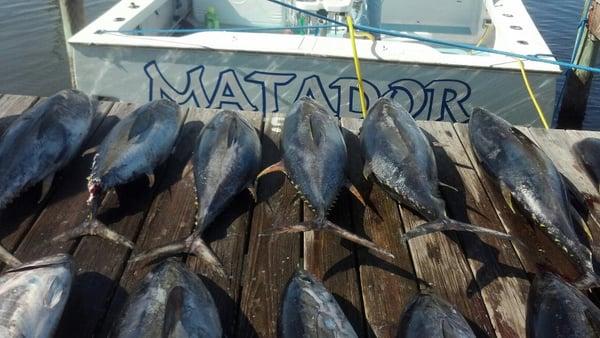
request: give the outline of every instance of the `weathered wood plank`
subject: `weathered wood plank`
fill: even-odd
[[[459,233],[458,237],[475,279],[470,282],[470,292],[480,292],[497,335],[501,337],[522,337],[526,335],[525,326],[527,294],[529,289],[528,277],[518,257],[514,251],[511,242],[498,240],[496,238],[465,233]],[[429,122],[418,124],[443,147],[434,147],[437,162],[440,181],[456,188],[458,192],[445,188],[441,189],[446,201],[449,215],[457,220],[504,232],[505,230],[497,216],[473,166],[451,124]]]
[[[246,254],[240,310],[236,337],[276,337],[278,316],[284,288],[291,277],[300,265],[300,258],[302,250],[301,234],[264,235],[275,224],[291,224],[300,221],[300,206],[297,198],[292,204],[297,191],[282,174],[270,174],[260,179],[258,187],[258,199],[259,203],[254,209],[247,255]],[[267,114],[262,138],[263,152],[263,168],[280,160],[279,143],[284,116],[279,114]]]
[[[321,232],[309,231],[304,234],[304,268],[312,273],[323,282],[326,287],[334,296],[357,333],[362,335],[364,331],[363,324],[363,310],[355,255],[353,251],[355,245],[328,232]],[[330,213],[329,219],[336,224],[353,232],[349,209],[350,201],[348,192],[341,192],[338,200]],[[303,220],[307,221],[315,218],[314,214],[306,204],[304,207]]]
[[[505,201],[494,179],[488,175],[479,163],[473,151],[468,134],[468,130],[467,125],[461,124],[455,124],[454,127],[463,145],[467,155],[472,163],[477,163],[474,167],[487,193],[498,216],[507,232],[522,241],[525,245],[514,245],[515,250],[528,273],[537,273],[539,265],[553,268],[558,272],[567,276],[576,276],[577,272],[562,251],[540,231],[534,227],[520,211],[513,212]]]
[[[227,277],[225,278],[219,275],[212,270],[202,261],[193,256],[188,257],[187,264],[196,273],[204,275],[204,281],[217,305],[223,329],[224,336],[231,337],[235,336],[236,325],[239,314],[239,305],[245,253],[249,232],[252,212],[254,205],[251,194],[246,191],[239,194],[228,209],[223,212],[207,230],[205,237],[210,246],[220,260],[224,267]],[[262,116],[254,112],[241,112],[248,119],[260,134],[262,129]],[[217,112],[213,111],[211,116]]]
[[[0,98],[0,135],[3,134],[10,124],[22,113],[34,105],[41,98],[34,96],[10,95],[5,95]]]
[[[12,115],[14,119],[23,112],[34,105],[34,104],[40,100],[40,98],[36,96],[14,95],[3,95],[0,99],[0,117],[4,118]]]
[[[362,176],[362,162],[357,134],[361,124],[360,119],[342,118],[342,126],[351,133],[346,139],[349,150],[350,166],[349,174],[352,182],[356,185],[363,195],[372,205],[366,208],[356,201],[351,203],[352,219],[357,233],[370,239],[395,256],[394,260],[382,259],[372,254],[360,247],[357,252],[359,267],[359,272],[365,316],[367,321],[366,330],[370,337],[392,338],[397,336],[399,322],[402,312],[409,301],[418,291],[417,280],[407,244],[401,241],[401,231],[402,223],[397,205],[377,184],[369,184]]]
[[[198,109],[190,109],[179,140],[174,153],[166,164],[167,168],[167,173],[160,183],[157,194],[148,212],[136,241],[136,246],[133,251],[132,255],[184,238],[190,234],[194,225],[196,208],[195,201],[194,183],[190,160],[197,136],[209,117],[206,111]],[[139,284],[152,267],[151,262],[140,262],[138,263],[128,263],[120,276],[116,276],[118,285],[111,300],[103,321],[99,326],[96,335],[104,337],[108,335],[129,295]]]
[[[78,189],[78,183],[76,173],[82,161],[86,156],[79,155],[68,165],[56,174],[51,190],[44,201],[38,204],[41,188],[39,184],[26,192],[16,199],[11,206],[0,215],[0,221],[3,225],[2,230],[10,233],[3,237],[4,233],[0,234],[3,238],[2,244],[10,251],[14,251],[17,257],[25,261],[41,257],[45,255],[37,255],[36,250],[44,244],[49,244],[49,237],[39,238],[39,229],[35,225],[43,214],[43,210],[45,206],[55,207],[59,214],[65,214],[64,210],[74,210],[69,208],[64,209],[60,202]],[[112,105],[112,104],[97,105],[97,115],[90,130],[90,135],[95,135],[95,131],[101,124]],[[90,140],[93,140],[93,136],[89,136],[82,148],[81,154],[90,147]],[[22,96],[19,100],[29,103],[36,100]],[[57,221],[54,217],[51,221],[54,227]],[[16,250],[17,246],[24,246],[24,249]],[[26,238],[34,238],[32,242]],[[30,228],[35,230],[27,233]]]
[[[445,234],[438,233],[411,240],[408,245],[411,252],[417,276],[433,284],[433,290],[458,308],[478,334],[484,334],[490,336],[495,336],[494,328],[486,312],[485,304],[478,289],[468,289],[474,277],[462,251],[457,234]],[[401,206],[401,214],[405,231],[415,228],[424,223],[422,218],[407,208]],[[435,154],[439,156],[439,152]]]
[[[120,277],[130,253],[129,249],[118,244],[101,238],[92,236],[82,238],[74,251],[73,255],[78,268],[78,274],[72,289],[72,294],[66,307],[64,316],[57,334],[67,336],[75,334],[79,336],[92,336],[100,321],[104,316],[107,307],[117,285],[115,281]],[[113,230],[131,240],[135,240],[155,194],[163,179],[166,165],[161,165],[155,171],[156,180],[154,186],[150,186],[145,176],[123,186],[117,187],[116,191],[109,192],[103,201],[98,217]],[[129,107],[112,116],[121,117],[135,107]]]

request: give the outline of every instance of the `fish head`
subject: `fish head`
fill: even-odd
[[[75,89],[67,89],[61,91],[54,95],[48,98],[48,107],[51,107],[51,112],[54,112],[53,118],[54,122],[62,125],[67,135],[81,135],[77,138],[83,142],[83,137],[89,133],[95,115],[97,111],[95,103],[83,92]]]
[[[400,332],[399,336],[414,337],[476,337],[471,328],[462,315],[451,305],[444,300],[427,292],[416,295],[405,309],[400,325]]]
[[[316,278],[313,274],[308,271],[303,269],[299,269],[295,274],[293,278],[293,283],[296,283],[299,287],[304,288],[311,287],[318,282]]]
[[[290,281],[286,289],[279,321],[280,336],[322,337],[321,336],[357,337],[356,333],[343,312],[332,295],[327,290],[324,285],[308,272],[303,270],[299,270]]]
[[[502,118],[483,108],[477,107],[473,109],[468,125],[468,132],[472,147],[478,159],[482,161],[485,167],[488,162],[490,166],[497,162],[502,165],[507,162],[505,158],[507,155],[505,149],[508,145],[517,144],[518,140],[513,136],[515,136],[512,125]]]
[[[553,273],[547,272],[542,272],[537,274],[531,286],[528,303],[527,328],[529,337],[596,337],[600,332],[600,309],[590,301],[588,297]]]
[[[469,126],[469,131],[473,131],[478,133],[482,133],[493,132],[497,133],[496,129],[501,128],[508,130],[512,127],[508,122],[499,116],[481,107],[477,107],[473,109],[471,114],[468,126]]]
[[[470,118],[468,125],[470,131],[482,134],[486,134],[490,132],[497,134],[499,128],[501,131],[508,132],[512,128],[511,124],[501,117],[481,107],[475,107],[472,112]]]
[[[0,335],[4,336],[25,337],[51,337],[58,324],[70,292],[74,274],[74,266],[71,256],[63,254],[58,254],[26,263],[6,271],[0,278],[0,296],[3,301],[0,305],[0,311],[2,319],[0,325]],[[11,334],[7,335],[5,331],[7,321],[10,321]]]
[[[595,184],[597,189],[600,191],[600,138],[586,138],[574,144],[573,150],[580,162],[585,168]]]

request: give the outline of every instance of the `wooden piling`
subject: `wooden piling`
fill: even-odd
[[[65,45],[67,51],[67,55],[69,66],[72,87],[75,87],[74,67],[72,54],[72,50],[68,43],[68,39],[85,26],[85,13],[83,0],[58,0],[62,23],[63,25],[63,29]]]
[[[566,77],[566,82],[564,85],[564,96],[557,98],[561,100],[557,123],[558,128],[573,129],[581,129],[583,122],[592,80],[593,74],[589,71],[568,69]],[[575,55],[574,63],[579,65],[590,66],[594,66],[600,44],[598,40],[600,35],[600,0],[586,0],[583,11],[582,20],[588,17],[588,23],[582,27],[582,38]]]

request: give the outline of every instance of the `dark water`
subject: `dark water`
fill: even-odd
[[[48,95],[69,86],[69,77],[57,0],[0,0],[0,43],[0,93],[12,93],[36,95]],[[571,53],[584,0],[524,0],[534,20],[556,57],[562,60],[569,60]],[[600,81],[596,80],[592,88],[592,95],[583,128],[600,130]],[[86,0],[86,13],[88,20],[92,20],[114,4],[116,0]]]

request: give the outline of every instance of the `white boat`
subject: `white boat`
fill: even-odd
[[[361,109],[351,43],[345,27],[332,25],[317,18],[266,0],[126,0],[119,3],[70,39],[76,87],[94,95],[141,103],[160,98],[169,98],[183,105],[265,112],[285,112],[298,97],[310,95],[336,114],[360,117]],[[500,114],[515,124],[539,125],[539,117],[526,90],[518,62],[512,57],[427,43],[387,34],[378,36],[376,40],[356,39],[367,104],[384,95],[392,97],[403,105],[418,119],[466,122],[473,107],[480,106]],[[527,55],[540,55],[552,60],[551,52],[520,0],[285,0],[292,6],[342,21],[350,14],[357,23],[433,39],[474,45]],[[529,81],[547,119],[551,120],[555,102],[555,88],[560,69],[554,64],[526,61],[524,65]]]

